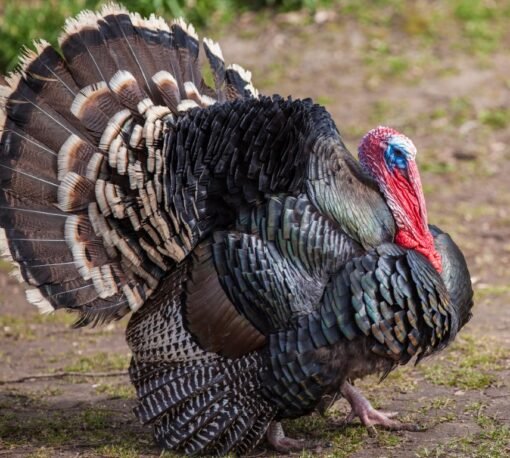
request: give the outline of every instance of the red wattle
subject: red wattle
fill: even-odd
[[[395,239],[395,243],[407,249],[411,249],[417,251],[426,257],[435,269],[440,273],[442,272],[442,261],[438,252],[436,251],[432,235],[428,232],[426,237],[418,241],[412,236],[402,230],[398,230]]]

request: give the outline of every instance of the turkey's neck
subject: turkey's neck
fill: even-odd
[[[395,220],[397,228],[394,242],[405,248],[416,250],[426,257],[438,272],[442,272],[441,258],[435,247],[433,238],[428,228],[427,211],[418,170],[415,161],[410,161],[405,171],[396,170],[391,172],[384,168],[379,184]]]

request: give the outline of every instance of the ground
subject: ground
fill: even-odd
[[[438,18],[406,10],[370,20],[369,11],[321,12],[312,17],[296,12],[274,17],[246,15],[217,34],[227,60],[237,62],[253,71],[255,84],[263,92],[312,98],[330,109],[341,132],[353,153],[364,131],[379,124],[390,125],[412,137],[419,151],[418,159],[427,200],[430,221],[451,234],[466,254],[475,289],[474,317],[449,349],[415,367],[399,368],[380,384],[375,378],[359,384],[377,408],[400,412],[400,419],[424,426],[424,432],[380,433],[373,438],[359,425],[344,427],[340,423],[348,408],[340,400],[325,417],[314,415],[285,423],[288,434],[314,442],[315,448],[297,456],[366,457],[510,457],[510,287],[508,280],[510,257],[510,153],[508,146],[510,139],[510,59],[508,35],[465,34],[466,23],[478,25],[476,17],[470,22],[456,19],[445,29]],[[3,264],[0,274],[0,361],[0,456],[128,457],[161,455],[153,444],[150,430],[139,425],[133,416],[134,394],[126,375],[87,377],[86,373],[124,373],[130,356],[123,337],[126,321],[94,329],[71,330],[72,316],[62,313],[43,317],[25,302],[23,288],[7,275],[10,266]],[[79,375],[11,381],[36,374],[52,374],[68,371]],[[272,456],[263,444],[253,453],[258,456]]]

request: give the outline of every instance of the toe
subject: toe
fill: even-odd
[[[281,453],[288,453],[294,451],[302,451],[305,447],[305,440],[300,440],[294,439],[287,437],[283,437],[276,441],[271,444],[273,448],[277,451]]]
[[[399,429],[402,430],[414,432],[422,432],[427,430],[427,428],[423,426],[416,424],[411,424],[401,423]]]
[[[399,412],[379,412],[379,413],[387,418],[394,418],[398,416],[399,414]]]
[[[354,410],[351,410],[347,416],[346,417],[343,423],[345,425],[351,424],[356,417],[358,416]]]
[[[375,409],[371,409],[363,413],[359,416],[364,424],[369,424],[382,426],[388,428],[396,427],[400,422],[391,419],[398,415],[398,412],[381,412]]]
[[[378,432],[375,426],[373,425],[366,425],[366,428],[369,436],[375,438],[373,437],[377,437],[378,433]]]

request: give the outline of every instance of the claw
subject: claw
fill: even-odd
[[[342,386],[341,390],[342,394],[351,406],[351,410],[345,419],[344,424],[350,424],[358,416],[362,424],[366,426],[370,435],[377,435],[375,427],[378,426],[388,430],[397,431],[401,430],[414,431],[418,431],[422,429],[418,426],[413,424],[407,424],[391,419],[398,415],[398,412],[381,412],[373,408],[369,401],[357,390],[346,381]]]
[[[288,453],[294,451],[299,451],[303,450],[306,446],[306,442],[302,440],[293,439],[285,436],[282,426],[280,422],[271,422],[268,428],[266,433],[268,441],[272,448],[278,452],[283,453]]]

